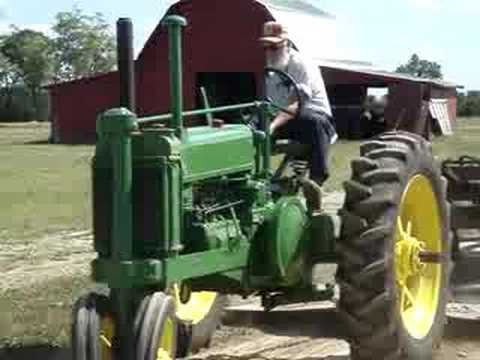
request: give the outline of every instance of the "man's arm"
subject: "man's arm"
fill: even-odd
[[[291,114],[296,114],[298,110],[298,101],[294,101],[296,100],[291,96],[289,98],[289,104],[286,109],[289,113],[282,111],[280,111],[277,115],[272,121],[270,125],[270,133],[273,134],[275,130],[284,125],[289,121],[295,117]]]

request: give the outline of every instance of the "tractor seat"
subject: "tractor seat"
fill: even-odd
[[[275,155],[284,154],[289,157],[293,157],[298,158],[298,157],[307,158],[310,156],[312,146],[308,144],[304,144],[288,139],[278,139],[273,142],[272,148],[272,154]]]

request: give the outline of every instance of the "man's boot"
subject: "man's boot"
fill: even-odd
[[[312,213],[316,213],[321,212],[322,208],[322,204],[321,200],[322,196],[321,188],[315,181],[311,179],[306,178],[302,180],[302,187],[304,196],[306,200],[308,210]]]

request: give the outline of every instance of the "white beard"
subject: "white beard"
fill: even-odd
[[[289,57],[289,52],[287,47],[285,47],[278,51],[272,52],[274,51],[268,51],[266,55],[266,63],[267,67],[269,67],[284,71],[286,70],[289,61],[290,55]]]

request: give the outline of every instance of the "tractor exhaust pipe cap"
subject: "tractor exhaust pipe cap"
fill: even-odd
[[[133,25],[130,18],[120,18],[117,22],[117,63],[120,81],[120,106],[128,109],[134,113],[136,104],[135,99],[135,73],[133,51]]]

